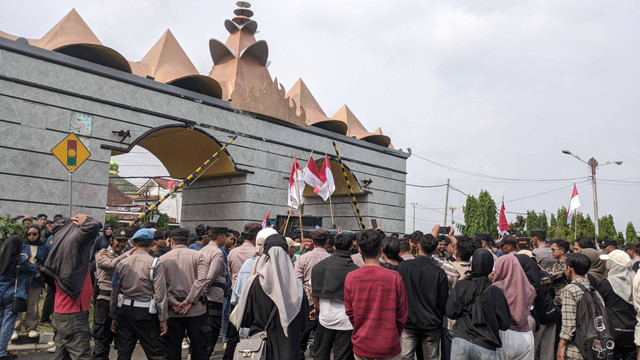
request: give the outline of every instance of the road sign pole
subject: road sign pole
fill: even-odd
[[[72,214],[72,174],[70,171],[69,176],[69,217],[70,219],[73,215]]]

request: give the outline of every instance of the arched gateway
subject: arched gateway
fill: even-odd
[[[266,68],[268,49],[263,41],[255,41],[256,24],[252,19],[236,17],[224,24],[230,35],[226,44],[213,39],[209,45],[214,65],[210,76],[199,75],[169,31],[140,62],[128,62],[131,72],[123,70],[123,60],[113,54],[119,66],[114,68],[109,62],[94,61],[103,49],[98,39],[56,35],[65,31],[84,31],[86,25],[74,10],[41,40],[27,40],[0,32],[0,214],[49,213],[68,213],[68,173],[49,152],[70,132],[75,132],[92,155],[73,175],[73,212],[84,212],[103,222],[107,197],[110,156],[128,151],[136,145],[146,148],[162,162],[173,178],[184,178],[234,136],[238,137],[212,167],[183,192],[182,225],[192,228],[199,222],[239,229],[247,221],[260,221],[271,206],[271,216],[287,214],[288,179],[294,153],[303,167],[312,152],[316,162],[329,153],[337,189],[332,201],[336,225],[349,229],[358,228],[335,157],[332,141],[339,147],[365,221],[375,217],[385,230],[403,232],[405,213],[406,160],[410,154],[394,149],[380,129],[369,133],[346,105],[332,117],[327,116],[301,81],[286,94],[277,81],[272,81]],[[322,217],[324,226],[331,226],[329,203],[311,192],[305,192],[305,214]],[[241,76],[263,76],[265,81],[253,78],[254,85],[243,89],[248,82]],[[87,53],[87,46],[100,50]],[[233,47],[250,44],[243,49]],[[60,51],[74,48],[78,51]]]

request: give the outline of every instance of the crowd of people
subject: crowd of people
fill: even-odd
[[[621,250],[613,239],[599,244],[586,237],[572,243],[563,239],[547,240],[545,230],[531,230],[531,237],[505,235],[497,242],[486,234],[467,235],[443,234],[437,224],[430,233],[386,234],[378,228],[353,233],[320,229],[283,234],[257,223],[246,223],[241,233],[225,227],[198,225],[193,232],[181,227],[162,232],[154,222],[134,227],[105,226],[85,215],[49,220],[45,214],[23,217],[26,239],[13,234],[5,237],[0,256],[0,359],[18,358],[6,348],[24,327],[27,337],[36,338],[38,324],[54,327],[52,350],[56,359],[106,359],[115,350],[119,359],[130,359],[138,342],[149,359],[181,359],[183,349],[188,348],[191,360],[210,359],[220,335],[225,359],[247,358],[262,350],[266,359],[305,359],[305,352],[317,359],[615,359],[639,359],[640,329],[637,321],[640,304],[640,251],[637,243],[629,243]],[[88,320],[93,306],[93,322]]]

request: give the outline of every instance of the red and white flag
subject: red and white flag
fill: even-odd
[[[303,172],[294,154],[294,158],[290,174],[289,182],[288,197],[288,205],[294,208],[298,209],[302,201],[301,196],[304,190],[305,184],[303,178]]]
[[[316,165],[311,156],[310,156],[308,160],[307,165],[303,171],[303,179],[305,183],[311,186],[315,189],[319,189],[322,186],[323,182],[321,179],[321,176],[318,170]]]
[[[269,218],[271,209],[270,207],[267,213],[263,219],[262,224],[262,229],[265,229],[267,226],[267,222]]]
[[[567,223],[571,222],[572,215],[577,211],[575,210],[581,206],[580,202],[576,185],[574,184],[573,191],[567,214]]]
[[[336,189],[334,180],[329,160],[327,155],[325,152],[325,156],[320,173],[320,179],[322,182],[322,186],[319,188],[315,188],[314,192],[323,198],[324,201],[326,201]]]
[[[502,204],[499,216],[499,232],[502,236],[503,235],[510,229],[508,222],[506,218],[505,211],[504,201],[503,199]]]

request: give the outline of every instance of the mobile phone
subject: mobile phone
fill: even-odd
[[[447,227],[440,226],[439,229],[438,234],[441,235],[448,235],[450,231],[450,226],[445,226]]]
[[[379,227],[378,224],[377,219],[373,218],[375,219],[371,219],[370,222],[373,229],[377,229]]]

